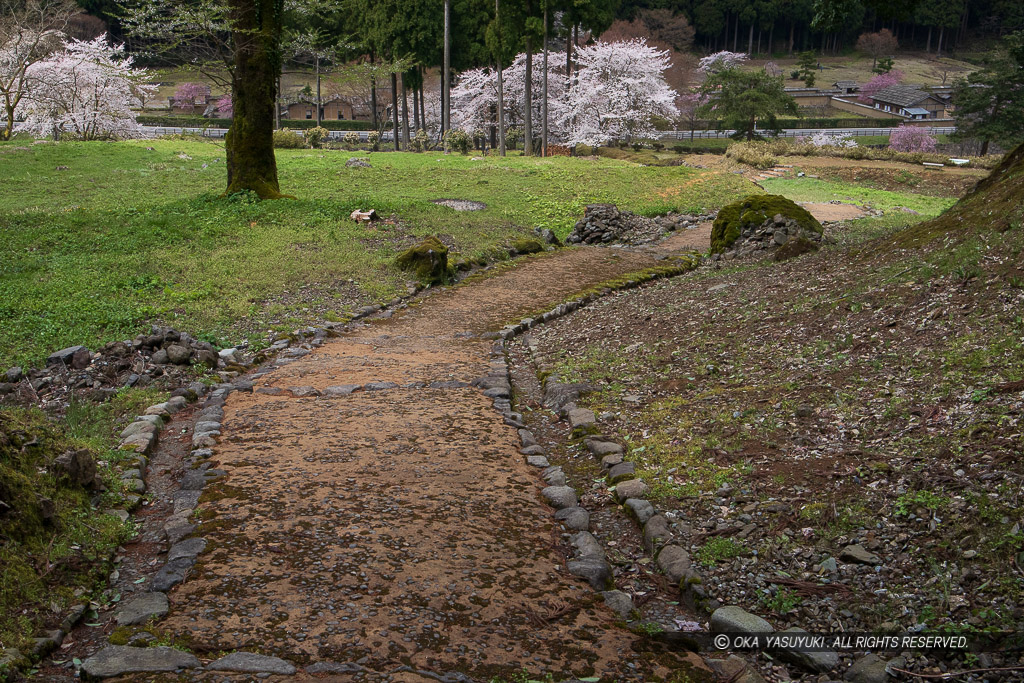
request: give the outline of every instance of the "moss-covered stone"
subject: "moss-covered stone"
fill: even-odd
[[[819,244],[801,235],[789,240],[775,251],[774,258],[775,261],[785,261],[802,255],[808,253],[816,252],[820,248]]]
[[[544,249],[543,245],[538,240],[522,239],[512,243],[511,250],[514,254],[528,254],[537,253],[543,251]]]
[[[431,284],[435,284],[447,281],[452,273],[448,263],[448,248],[436,237],[430,236],[401,254],[396,259],[396,265],[403,270],[413,272],[421,281]]]
[[[745,229],[759,226],[776,215],[795,220],[803,230],[823,234],[823,227],[807,210],[781,195],[751,195],[721,209],[713,225],[711,240],[711,253],[720,253],[729,249]]]

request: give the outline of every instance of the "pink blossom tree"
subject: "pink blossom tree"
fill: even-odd
[[[923,128],[902,124],[891,132],[889,149],[901,152],[923,152],[930,153],[936,151],[936,139]]]
[[[232,94],[230,92],[219,99],[216,104],[216,112],[219,118],[232,118],[233,114],[233,101]]]
[[[210,86],[206,84],[194,82],[186,82],[178,86],[175,91],[172,101],[173,106],[178,108],[185,109],[194,114],[198,102],[205,106],[206,100],[210,93]]]
[[[870,104],[873,96],[883,89],[900,84],[903,79],[903,73],[898,70],[889,71],[891,72],[879,74],[871,78],[868,82],[861,86],[858,100],[863,103]]]
[[[149,75],[146,70],[133,68],[131,57],[125,55],[123,45],[109,45],[105,34],[91,41],[71,41],[64,49],[29,67],[33,86],[21,103],[19,112],[25,116],[24,129],[37,134],[59,137],[65,133],[83,140],[138,137],[142,131],[131,108],[141,106],[141,96],[152,92],[156,88],[143,82]]]
[[[675,118],[678,114],[675,102],[678,95],[666,82],[664,75],[671,64],[668,51],[653,48],[640,39],[611,43],[598,43],[577,48],[578,67],[566,95],[565,110],[561,119],[567,130],[567,143],[572,144],[599,145],[613,139],[629,139],[651,136],[656,133],[653,123],[654,117]]]

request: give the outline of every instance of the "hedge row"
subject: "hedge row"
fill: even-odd
[[[150,126],[196,128],[229,128],[233,120],[226,118],[207,118],[197,117],[140,115],[136,117],[137,122],[142,125]],[[366,121],[340,120],[325,120],[321,122],[321,126],[329,130],[346,130],[365,131],[374,130],[372,122]],[[281,119],[281,128],[304,129],[315,127],[316,123],[314,120],[304,120]],[[390,125],[385,128],[390,129]]]
[[[849,128],[896,128],[907,120],[896,118],[875,119],[863,118],[846,118],[806,117],[804,118],[792,118],[778,119],[778,126],[783,129],[826,129]],[[694,130],[712,130],[716,129],[716,123],[712,121],[696,121]]]

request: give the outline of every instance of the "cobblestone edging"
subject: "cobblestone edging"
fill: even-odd
[[[168,614],[167,592],[184,581],[208,542],[202,537],[191,536],[197,529],[191,518],[206,485],[227,473],[212,467],[210,461],[220,437],[226,399],[233,391],[254,392],[253,380],[306,355],[330,338],[350,329],[348,323],[302,330],[292,337],[278,340],[248,363],[248,367],[264,364],[256,373],[209,387],[197,381],[164,402],[149,407],[122,431],[119,448],[137,453],[122,477],[132,488],[129,510],[117,512],[125,517],[139,504],[146,489],[146,470],[162,430],[174,415],[188,407],[190,402],[199,401],[200,407],[193,419],[191,450],[182,462],[186,473],[172,497],[173,509],[162,530],[170,547],[148,590],[129,599],[112,614],[119,626],[140,625]],[[522,446],[519,452],[537,469],[547,485],[541,495],[558,510],[555,518],[576,532],[571,539],[576,555],[568,564],[569,572],[586,579],[622,617],[634,609],[629,595],[614,590],[612,571],[598,540],[589,531],[589,513],[579,505],[574,490],[568,486],[561,467],[550,465],[542,449],[512,407],[512,391],[504,343],[517,327],[523,330],[571,312],[614,290],[634,287],[651,280],[688,272],[701,262],[697,256],[675,267],[644,274],[613,288],[607,288],[561,305],[551,312],[489,336],[496,338],[490,352],[489,373],[473,382],[501,413],[506,424],[517,428]],[[109,645],[84,661],[81,671],[84,680],[98,679],[135,672],[178,671],[201,668],[252,673],[294,674],[295,666],[283,659],[239,651],[206,665],[189,653],[162,647],[133,647],[131,638],[126,645]],[[373,391],[398,387],[393,382],[328,387],[321,394],[338,397],[359,390]],[[287,393],[295,397],[321,395],[314,387],[260,387],[259,393]],[[388,318],[394,309],[372,306],[360,310],[350,323],[371,316]],[[391,302],[397,308],[406,307],[408,296]],[[324,672],[331,672],[336,663],[322,662]]]
[[[636,473],[636,467],[619,441],[603,433],[594,411],[578,406],[576,402],[586,386],[561,382],[553,367],[534,357],[535,345],[527,345],[542,381],[545,407],[569,422],[572,438],[583,439],[584,448],[602,465],[610,491],[622,509],[637,525],[643,537],[643,546],[661,572],[678,588],[685,600],[702,610],[709,600],[700,574],[685,547],[689,540],[667,514],[656,509],[647,497],[650,488]],[[567,565],[570,572],[587,580],[611,608],[625,618],[633,611],[632,597],[622,591],[614,590],[613,577],[600,542],[589,532],[589,512],[576,506],[576,491],[568,487],[561,466],[550,466],[530,432],[520,427],[524,454],[530,463],[545,468],[540,475],[548,485],[541,494],[557,511],[555,517],[569,529],[578,531],[570,538],[576,555]],[[497,335],[506,342],[536,326],[565,316],[607,294],[639,286],[658,277],[626,282],[560,305],[541,315],[505,328]],[[714,610],[709,619],[711,633],[746,634],[772,633],[776,630],[766,620],[735,605],[727,605]],[[813,652],[781,650],[771,654],[812,674],[823,674],[835,671],[839,665],[839,656],[835,651]],[[753,666],[742,657],[731,655],[726,659],[705,659],[709,666],[725,679],[748,683],[763,683],[763,679]],[[791,628],[782,633],[803,633],[803,629]],[[539,456],[543,461],[530,461]]]

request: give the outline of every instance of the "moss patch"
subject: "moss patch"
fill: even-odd
[[[436,284],[446,281],[451,275],[448,263],[448,248],[436,237],[430,236],[399,255],[395,262],[400,269],[413,272],[423,283]]]
[[[711,240],[711,253],[720,253],[726,251],[740,236],[745,229],[758,226],[778,214],[796,221],[803,230],[815,232],[819,234],[823,234],[823,227],[808,211],[782,195],[749,195],[743,199],[723,207],[720,211],[713,225]]]
[[[543,244],[536,240],[522,239],[524,240],[518,240],[512,243],[511,248],[515,254],[531,254],[540,252],[544,250]]]
[[[0,643],[7,647],[31,647],[30,638],[45,628],[54,628],[63,609],[77,601],[75,590],[88,594],[102,583],[110,553],[129,536],[129,527],[112,515],[100,514],[98,510],[123,504],[116,493],[104,493],[97,510],[91,506],[91,492],[54,473],[53,461],[66,451],[88,449],[96,458],[108,489],[115,491],[118,483],[112,470],[103,463],[119,456],[106,448],[96,446],[91,434],[80,424],[60,429],[38,410],[0,410]]]

